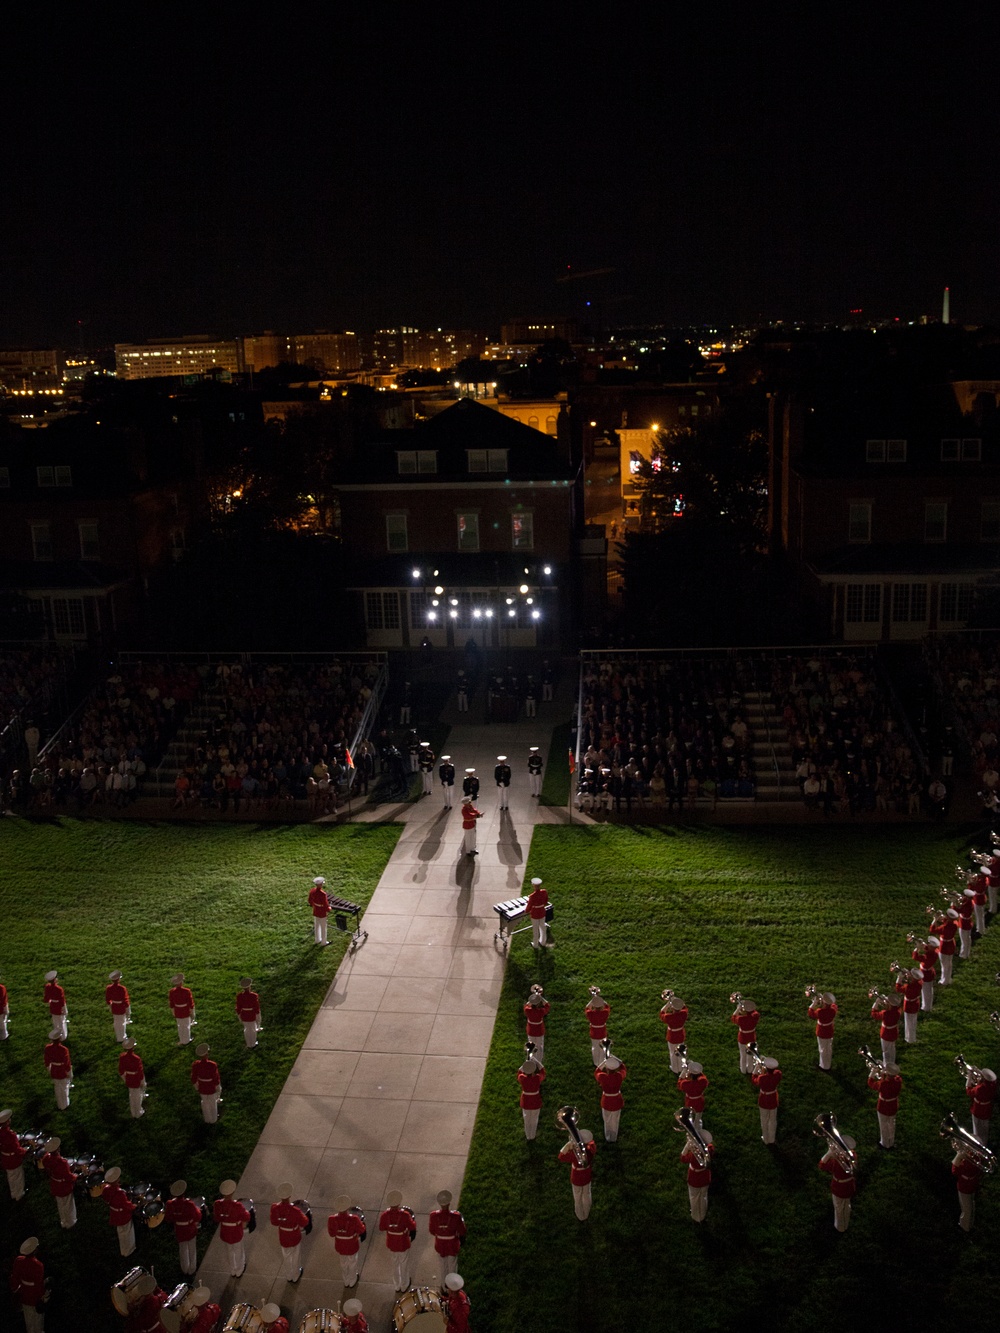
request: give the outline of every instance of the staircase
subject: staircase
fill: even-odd
[[[156,770],[148,774],[143,784],[142,794],[148,796],[165,796],[173,794],[175,781],[179,772],[185,767],[191,753],[206,734],[212,722],[226,713],[225,695],[213,688],[204,687],[192,703],[182,725],[179,729]]]
[[[752,747],[757,803],[799,802],[801,799],[791,757],[791,749],[781,715],[775,707],[768,691],[751,691],[743,694],[742,709],[744,718],[752,734]]]

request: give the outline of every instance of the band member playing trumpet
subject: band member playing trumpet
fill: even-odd
[[[809,1017],[815,1021],[815,1033],[817,1040],[819,1069],[827,1071],[831,1068],[835,1018],[838,1010],[835,996],[831,992],[819,993],[815,986],[809,986],[806,991],[806,995],[812,998],[807,1012]]]
[[[519,1102],[523,1117],[525,1138],[532,1142],[536,1137],[538,1121],[542,1103],[540,1088],[546,1077],[544,1066],[530,1051],[517,1073],[517,1079],[521,1089]],[[532,1045],[529,1041],[526,1046],[526,1051]]]
[[[532,878],[531,883],[531,893],[527,896],[526,911],[531,921],[532,929],[532,948],[550,947],[547,942],[547,928],[546,912],[549,902],[548,895],[540,878]]]
[[[973,1132],[981,1144],[988,1145],[992,1112],[997,1090],[997,1077],[991,1069],[985,1068],[981,1069],[968,1064],[960,1054],[956,1059],[956,1063],[962,1068],[966,1078],[966,1095],[970,1098]]]
[[[601,1107],[604,1124],[604,1134],[606,1142],[616,1142],[618,1135],[620,1116],[624,1103],[621,1089],[628,1070],[622,1061],[610,1053],[610,1040],[603,1043],[609,1052],[595,1071],[595,1079],[601,1088]]]
[[[540,1057],[544,1052],[545,1030],[545,1021],[551,1006],[544,996],[542,986],[534,983],[523,1011],[526,1018],[526,1035],[528,1040],[533,1043],[535,1052]]]
[[[68,1013],[64,988],[58,982],[58,973],[55,969],[46,973],[44,979],[46,984],[43,993],[43,998],[49,1009],[52,1030],[58,1038],[63,1039],[67,1038]]]
[[[920,1010],[927,1013],[933,1009],[934,995],[934,986],[936,978],[936,966],[938,959],[938,946],[935,937],[930,937],[925,940],[909,933],[907,939],[913,946],[912,957],[921,973],[921,991]]]
[[[607,1036],[607,1023],[610,1012],[610,1006],[603,996],[599,987],[593,986],[589,987],[590,999],[585,1008],[585,1013],[589,1026],[592,1058],[595,1069],[599,1066],[605,1054],[603,1044]]]
[[[981,872],[987,879],[988,912],[992,915],[996,915],[998,908],[998,878],[1000,878],[1000,858],[997,854],[997,846],[995,840],[992,851],[972,851],[971,856],[978,864]]]
[[[775,1142],[777,1111],[779,1103],[778,1089],[783,1077],[777,1059],[770,1057],[755,1057],[752,1081],[758,1090],[758,1102],[762,1141],[769,1146]]]
[[[592,1193],[591,1189],[592,1169],[591,1163],[597,1151],[592,1132],[586,1129],[575,1130],[571,1130],[571,1137],[558,1154],[559,1161],[571,1164],[570,1178],[574,1201],[575,1216],[580,1220],[587,1220],[592,1206]]]
[[[959,957],[964,960],[970,959],[971,955],[975,891],[967,888],[963,893],[957,904],[959,919],[960,944]]]
[[[685,1056],[677,1086],[684,1096],[685,1107],[690,1111],[692,1122],[700,1132],[703,1126],[703,1114],[705,1106],[705,1094],[710,1083],[705,1075],[701,1064],[694,1061],[688,1061]]]
[[[932,916],[931,931],[939,941],[940,979],[939,985],[952,985],[953,964],[957,946],[955,941],[959,931],[959,913],[953,908],[948,908],[944,913],[928,908]]]
[[[753,1070],[753,1059],[747,1048],[756,1042],[756,1032],[760,1015],[754,1002],[737,992],[729,998],[737,1006],[730,1020],[738,1027],[738,1044],[741,1073],[751,1074]]]
[[[662,998],[666,1001],[660,1011],[660,1019],[666,1026],[666,1038],[668,1046],[671,1071],[679,1075],[681,1071],[681,1061],[679,1049],[686,1041],[686,1025],[688,1010],[683,1000],[668,989],[662,992]]]
[[[429,1214],[429,1232],[434,1238],[434,1246],[443,1276],[455,1273],[459,1251],[465,1240],[467,1231],[463,1216],[458,1210],[451,1208],[453,1194],[447,1190],[441,1190],[436,1197],[438,1207]]]
[[[883,1062],[891,1063],[895,1061],[899,1021],[902,1010],[903,1000],[901,996],[896,994],[887,995],[879,993],[877,989],[871,989],[868,996],[873,999],[871,1018],[880,1021],[880,1036]]]
[[[711,1181],[711,1157],[714,1153],[713,1135],[708,1130],[699,1130],[699,1136],[704,1146],[700,1147],[689,1134],[679,1159],[687,1165],[687,1183],[692,1221],[699,1223],[705,1220],[708,1208],[708,1194]]]
[[[885,1150],[892,1150],[894,1146],[896,1119],[902,1082],[899,1068],[895,1063],[874,1061],[866,1047],[860,1051],[868,1063],[869,1073],[867,1086],[878,1094],[877,1115],[879,1127],[879,1146]]]
[[[923,975],[920,968],[902,968],[897,963],[890,968],[896,972],[895,991],[903,997],[904,1041],[909,1044],[917,1042],[917,1019],[923,982]]]
[[[834,1214],[834,1227],[839,1232],[844,1232],[849,1228],[852,1206],[852,1200],[856,1193],[855,1164],[848,1155],[841,1151],[831,1142],[826,1152],[819,1162],[819,1169],[830,1175],[830,1185]],[[853,1153],[856,1147],[855,1139],[848,1135],[840,1135],[841,1142],[849,1153]]]

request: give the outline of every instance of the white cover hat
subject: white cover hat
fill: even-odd
[[[20,1255],[27,1256],[32,1254],[39,1248],[39,1239],[33,1236],[26,1239],[22,1244],[20,1248]]]
[[[446,1275],[444,1281],[445,1287],[450,1291],[458,1291],[464,1289],[464,1279],[457,1273],[453,1272]]]
[[[260,1309],[260,1313],[265,1325],[273,1324],[281,1315],[280,1307],[276,1303],[268,1302],[263,1305]]]
[[[402,1194],[398,1191],[391,1191],[386,1198],[386,1203],[388,1207],[399,1207],[402,1203]]]
[[[581,1129],[579,1131],[580,1139],[584,1144],[593,1142],[593,1133],[586,1129]]]
[[[508,756],[504,755],[498,755],[497,758],[498,762],[505,762]]]
[[[313,883],[316,885],[325,885],[326,882],[324,877],[320,876],[314,877]]]
[[[108,978],[109,982],[115,982],[121,979],[122,974],[121,971],[116,969],[109,973]]]
[[[184,983],[184,973],[178,973],[171,977],[170,983],[173,987]]]
[[[348,1211],[353,1205],[352,1197],[346,1194],[342,1194],[337,1196],[334,1202],[334,1211],[339,1213]]]
[[[779,1064],[777,1059],[773,1057],[765,1057],[762,1061],[764,1068],[770,1070],[778,1069]]]
[[[113,1184],[118,1182],[121,1176],[121,1169],[118,1167],[112,1167],[105,1172],[104,1179],[104,1183],[109,1184]]]
[[[688,1071],[693,1074],[698,1075],[703,1073],[703,1067],[699,1062],[693,1061],[688,1061]]]
[[[536,877],[531,879],[531,885],[535,887],[541,886],[544,881],[540,878]]]
[[[224,1197],[229,1197],[236,1193],[237,1183],[231,1179],[227,1179],[220,1183],[219,1190],[220,1195]]]
[[[356,1298],[352,1298],[344,1303],[343,1310],[344,1315],[349,1318],[354,1318],[361,1314],[363,1310],[362,1302]]]
[[[56,980],[58,975],[57,970],[51,970],[44,975],[44,980],[47,982],[52,982]]]
[[[44,1147],[46,1152],[58,1152],[61,1146],[61,1140],[57,1137],[52,1137],[46,1141]]]

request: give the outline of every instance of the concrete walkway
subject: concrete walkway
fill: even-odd
[[[358,1296],[374,1330],[389,1329],[394,1300],[391,1259],[376,1225],[387,1194],[397,1188],[417,1215],[418,1236],[411,1250],[411,1283],[439,1286],[440,1270],[426,1226],[438,1191],[449,1189],[457,1207],[502,982],[504,956],[494,943],[494,903],[522,893],[524,868],[535,823],[566,822],[566,810],[543,807],[529,795],[528,747],[536,743],[546,758],[553,724],[569,716],[576,681],[565,681],[555,704],[539,705],[540,718],[511,725],[469,725],[470,713],[443,717],[453,724],[446,748],[459,772],[454,809],[445,811],[436,774],[433,794],[395,812],[406,825],[363,919],[370,938],[341,965],[241,1179],[237,1193],[257,1203],[258,1229],[247,1241],[247,1270],[240,1280],[229,1278],[225,1246],[214,1236],[198,1275],[227,1313],[235,1302],[277,1301],[295,1331],[304,1312]],[[286,1179],[312,1207],[315,1231],[302,1244],[303,1277],[296,1286],[281,1280],[278,1235],[269,1223],[269,1207]],[[358,1288],[346,1293],[326,1223],[337,1195],[349,1193],[366,1214],[368,1228]],[[474,764],[482,781],[477,858],[461,855],[460,776]],[[509,812],[500,812],[492,772],[499,753],[507,754],[513,772]],[[326,872],[332,892],[337,890],[335,867]]]

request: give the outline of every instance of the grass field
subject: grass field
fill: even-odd
[[[182,1174],[196,1192],[213,1197],[220,1179],[240,1176],[349,940],[331,929],[329,949],[315,948],[307,896],[313,875],[323,873],[332,892],[366,905],[399,835],[395,826],[207,826],[7,819],[0,822],[0,975],[11,996],[10,1040],[0,1044],[0,1105],[14,1108],[16,1129],[42,1128],[62,1137],[64,1154],[96,1153],[106,1165],[121,1164],[124,1182],[150,1181],[163,1188]],[[122,1261],[104,1204],[86,1199],[78,1204],[79,1224],[61,1232],[45,1178],[31,1168],[27,1199],[14,1207],[4,1184],[0,1208],[0,1256],[6,1265],[24,1237],[35,1232],[44,1240],[49,1274],[56,1279],[51,1328],[121,1328],[108,1303],[108,1288],[132,1262],[154,1263],[165,1278],[176,1271],[176,1249],[170,1227],[140,1228],[135,1259]],[[204,1125],[189,1074],[195,1047],[179,1048],[167,1000],[170,975],[184,970],[198,1005],[194,1042],[208,1041],[220,1066],[224,1100],[218,1125]],[[126,1092],[117,1075],[118,1049],[103,996],[108,971],[120,967],[132,1000],[133,1034],[143,1057],[150,1094],[144,1119],[130,1120]],[[75,1084],[69,1111],[58,1113],[41,1055],[50,1024],[42,998],[44,972],[56,966],[67,993]],[[261,996],[264,1033],[257,1051],[246,1050],[233,1002],[241,975],[251,975]],[[75,1319],[67,1311],[93,1302],[93,1314]],[[0,1298],[0,1328],[8,1328],[6,1297]]]
[[[1000,999],[992,981],[1000,962],[1000,924],[991,929],[920,1024],[918,1045],[899,1048],[904,1081],[895,1153],[878,1151],[875,1102],[857,1046],[878,1043],[866,989],[889,980],[888,963],[908,956],[906,930],[926,930],[926,905],[968,846],[953,829],[625,829],[605,826],[536,828],[526,873],[542,875],[556,908],[555,949],[536,957],[521,935],[513,942],[462,1199],[470,1234],[461,1265],[474,1300],[476,1332],[622,1330],[779,1328],[820,1333],[902,1319],[945,1328],[983,1317],[999,1296],[1000,1176],[986,1180],[971,1237],[960,1231],[948,1142],[937,1135],[940,1119],[953,1108],[968,1126],[963,1080],[951,1060],[959,1050],[975,1063],[998,1067],[998,1038],[987,1017]],[[688,1046],[711,1080],[704,1120],[717,1146],[708,1217],[700,1227],[691,1221],[674,1112],[681,1106],[658,1015],[663,987],[674,988],[689,1006]],[[762,1145],[754,1090],[738,1070],[730,991],[751,995],[763,1014],[757,1035],[762,1053],[779,1056],[784,1075],[776,1146]],[[589,984],[600,984],[612,1007],[609,1031],[629,1069],[619,1143],[605,1145],[583,1011]],[[524,1141],[514,1076],[525,1040],[521,1005],[537,979],[550,999],[543,1108],[537,1141]],[[828,1179],[816,1169],[826,1144],[812,1134],[814,1116],[831,1109],[860,1151],[859,1188],[849,1232],[834,1233]],[[597,1139],[593,1212],[585,1224],[574,1217],[567,1167],[555,1159],[566,1137],[553,1123],[563,1103],[575,1104]],[[832,1073],[821,1073],[803,989],[810,981],[835,992],[840,1006]]]

